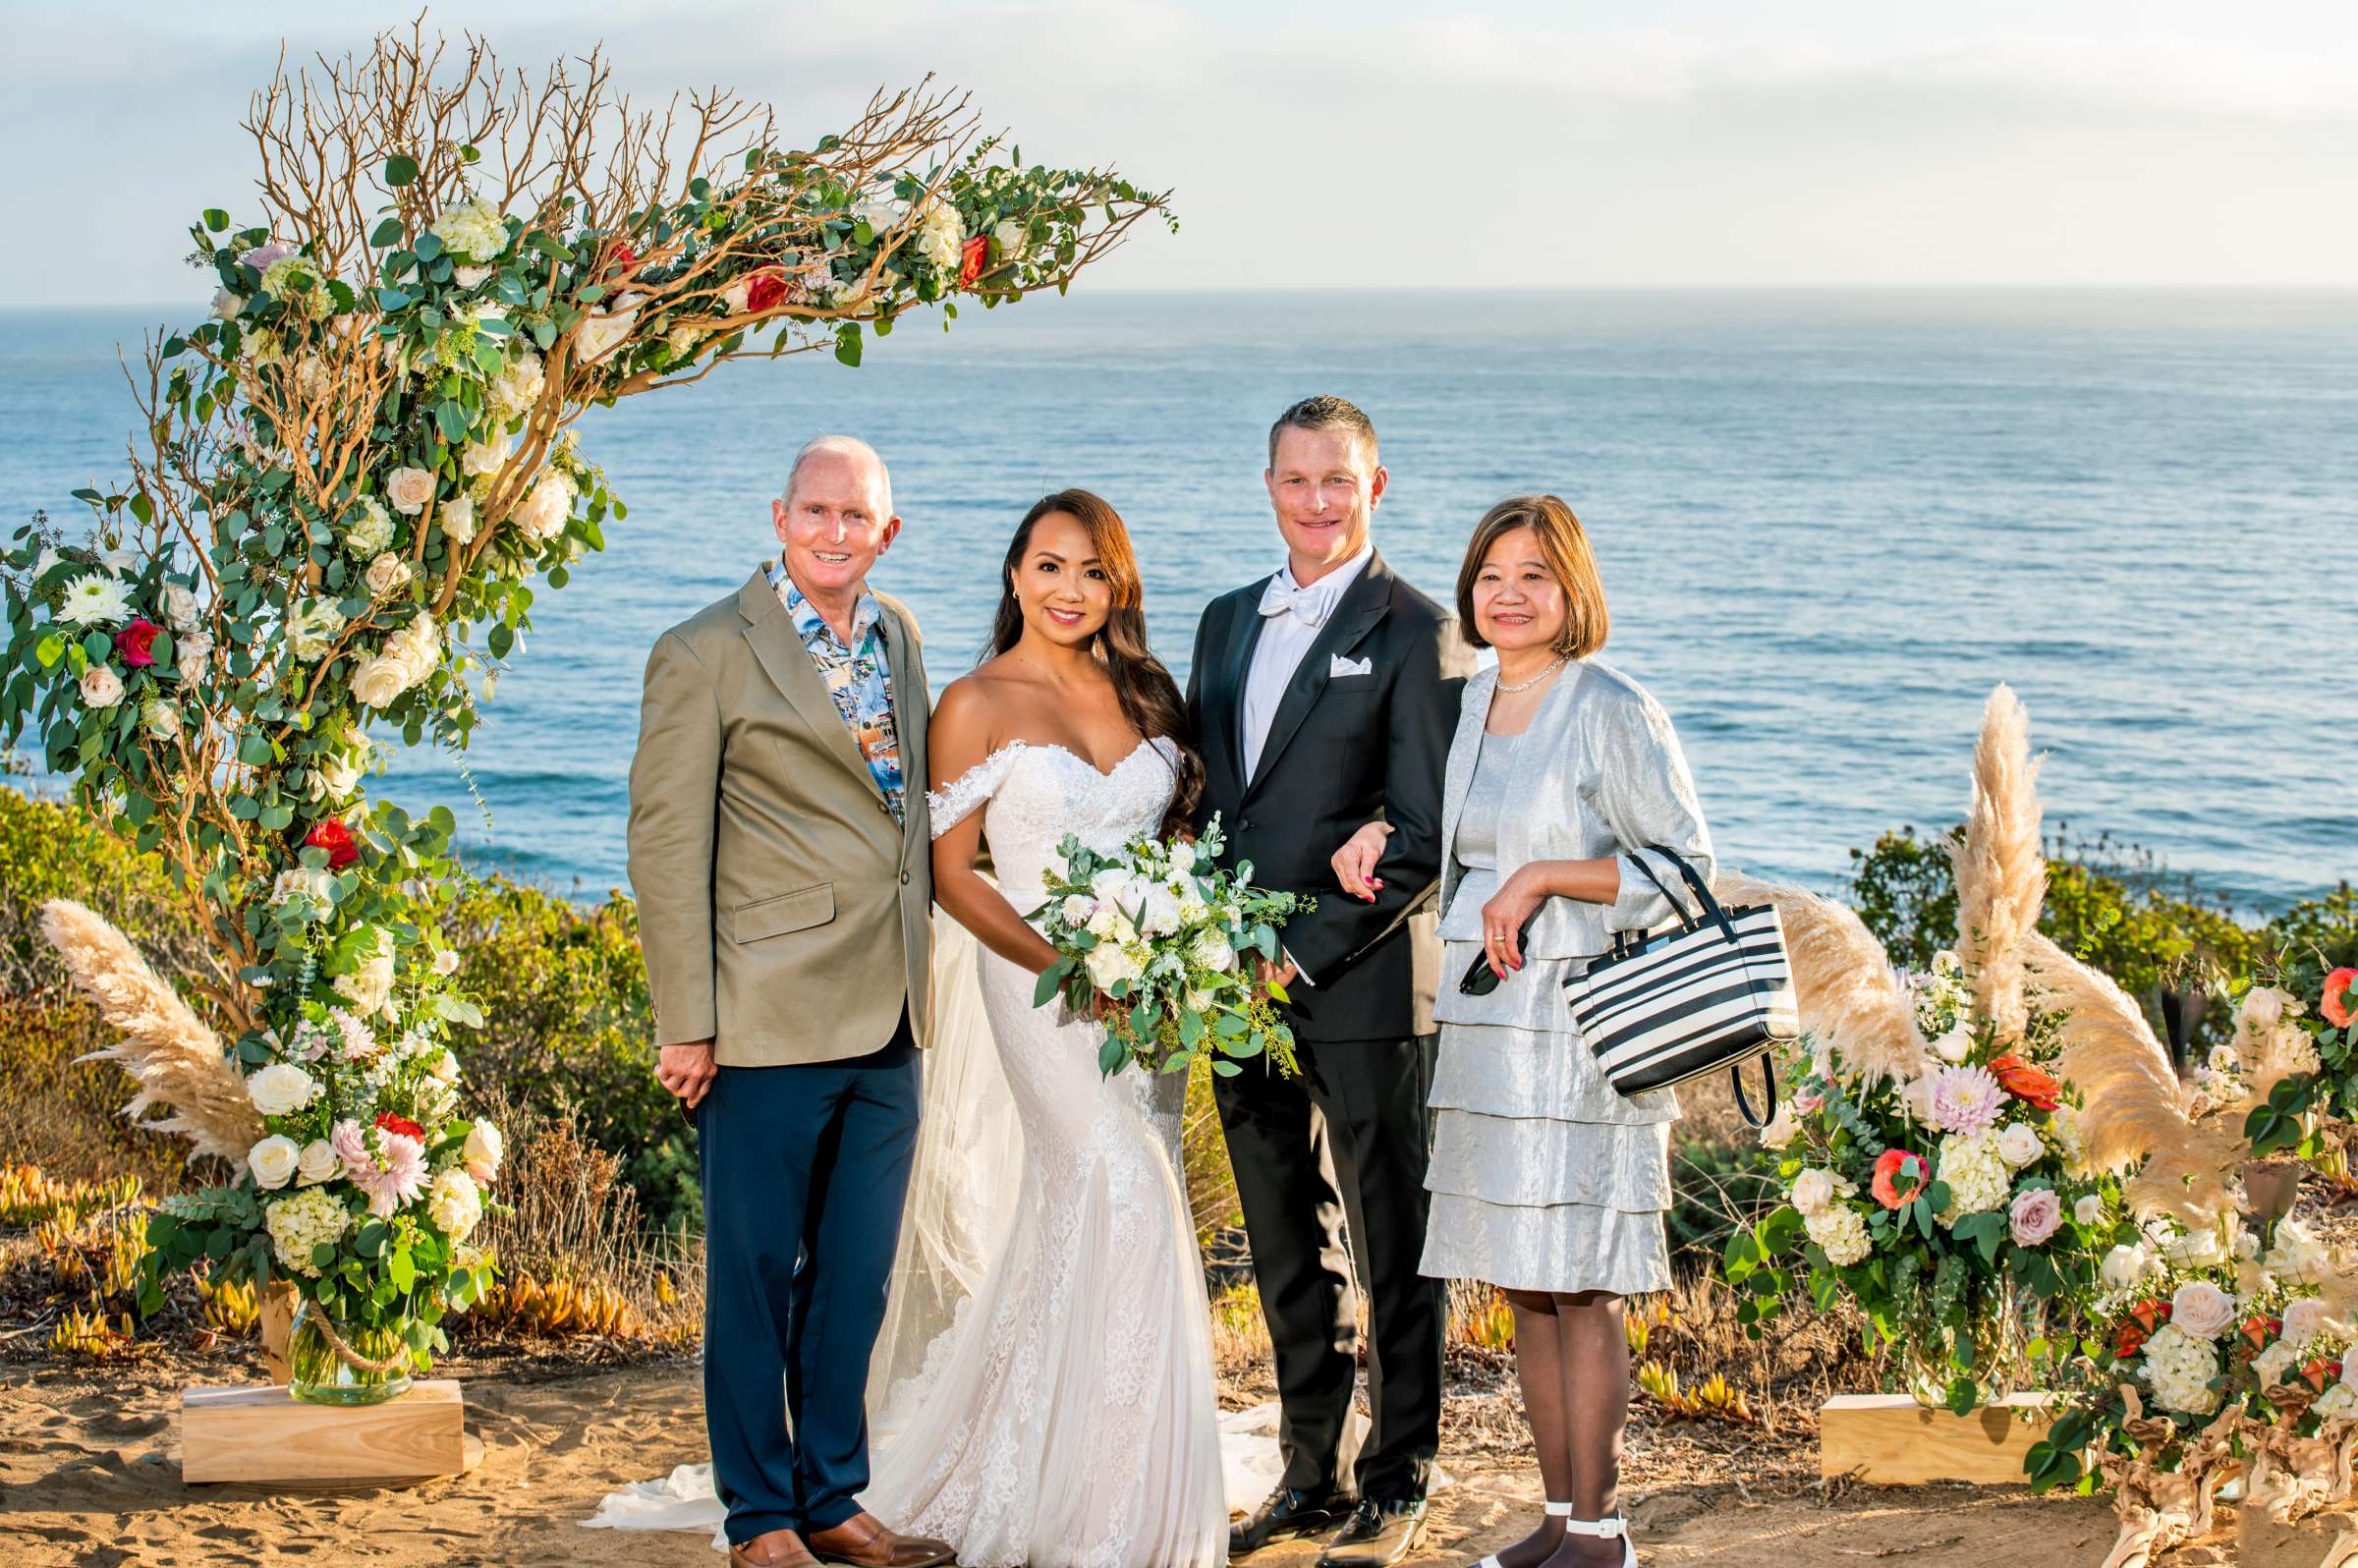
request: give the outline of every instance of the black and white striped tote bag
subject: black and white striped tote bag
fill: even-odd
[[[1779,914],[1771,904],[1723,909],[1695,869],[1679,855],[1656,844],[1647,848],[1677,866],[1699,906],[1691,914],[1640,855],[1629,857],[1680,914],[1677,927],[1655,933],[1620,932],[1613,947],[1566,983],[1572,1010],[1586,1042],[1615,1091],[1624,1095],[1674,1086],[1725,1066],[1732,1073],[1740,1111],[1757,1128],[1775,1113],[1773,1067],[1764,1064],[1768,1110],[1755,1120],[1738,1070],[1747,1061],[1799,1036],[1797,1010]]]

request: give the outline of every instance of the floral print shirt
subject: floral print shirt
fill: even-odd
[[[780,562],[770,565],[769,578],[895,819],[905,822],[906,783],[885,647],[886,635],[880,605],[871,593],[863,592],[856,603],[850,643],[840,639],[821,614],[801,593]]]

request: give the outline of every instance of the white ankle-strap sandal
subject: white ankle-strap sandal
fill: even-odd
[[[1638,1561],[1633,1542],[1629,1537],[1627,1521],[1618,1515],[1608,1519],[1589,1521],[1570,1518],[1568,1507],[1561,1516],[1564,1528],[1568,1533],[1600,1539],[1618,1539],[1623,1541],[1623,1568],[1634,1568]],[[1549,1512],[1554,1513],[1554,1504],[1549,1504]]]
[[[1574,1509],[1573,1503],[1549,1500],[1544,1503],[1544,1513],[1547,1518],[1570,1520]],[[1481,1559],[1473,1568],[1505,1568],[1495,1554]]]

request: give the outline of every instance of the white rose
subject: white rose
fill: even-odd
[[[453,279],[459,288],[471,290],[480,286],[490,276],[491,268],[483,265],[465,264],[453,266]]]
[[[1762,1146],[1768,1148],[1781,1150],[1789,1146],[1800,1130],[1789,1103],[1780,1103],[1770,1122],[1760,1130],[1759,1139]]]
[[[2298,1221],[2287,1218],[2279,1222],[2265,1260],[2268,1267],[2294,1283],[2322,1284],[2339,1270],[2330,1249]]]
[[[249,1153],[249,1167],[258,1187],[268,1190],[283,1188],[296,1174],[301,1157],[298,1146],[290,1139],[281,1135],[271,1135],[254,1144]]]
[[[444,1085],[456,1085],[460,1076],[460,1071],[455,1055],[446,1049],[439,1052],[429,1066],[428,1071],[431,1077]]]
[[[386,477],[384,489],[386,502],[403,515],[414,517],[420,514],[432,499],[435,489],[434,476],[429,471],[414,466],[406,466],[394,469]]]
[[[473,499],[461,496],[447,502],[437,511],[436,518],[447,537],[457,544],[463,545],[472,542],[477,532],[477,519]]]
[[[2330,1330],[2332,1320],[2324,1301],[2316,1297],[2301,1297],[2287,1303],[2281,1315],[2281,1342],[2296,1348],[2306,1346],[2307,1342]]]
[[[2225,1240],[2217,1226],[2213,1225],[2164,1241],[2162,1251],[2169,1262],[2181,1268],[2197,1269],[2215,1266],[2227,1260],[2230,1255]]]
[[[2003,1129],[1997,1143],[1998,1152],[2008,1165],[2018,1168],[2028,1166],[2038,1161],[2045,1152],[2045,1147],[2036,1130],[2026,1123],[2014,1123]]]
[[[609,357],[628,341],[635,327],[637,308],[634,295],[616,296],[616,303],[626,308],[609,314],[592,313],[585,315],[575,328],[576,358],[583,364],[594,364]]]
[[[463,449],[461,456],[461,472],[468,476],[480,476],[496,474],[507,462],[512,450],[512,439],[504,435],[495,435],[479,440],[470,440]]]
[[[166,582],[161,588],[161,597],[166,620],[175,634],[184,634],[193,630],[196,624],[198,615],[198,604],[194,591],[182,584]]]
[[[992,241],[1001,260],[1010,260],[1021,256],[1027,248],[1029,240],[1028,223],[1011,218],[1000,221],[992,230]]]
[[[110,666],[101,663],[91,665],[85,670],[79,683],[82,700],[84,704],[95,709],[111,708],[126,695],[123,683]]]
[[[2209,1281],[2197,1280],[2182,1284],[2172,1297],[2172,1321],[2184,1332],[2205,1339],[2213,1339],[2235,1323],[2238,1309],[2235,1298]]]
[[[486,1120],[477,1120],[467,1135],[463,1154],[469,1172],[477,1182],[488,1183],[494,1179],[504,1155],[504,1140],[496,1125]]]
[[[1100,943],[1087,955],[1086,966],[1093,983],[1100,991],[1110,992],[1116,983],[1138,980],[1142,971],[1132,959],[1125,945],[1118,941],[1106,941]]]
[[[549,469],[538,477],[525,500],[514,515],[514,520],[525,537],[534,542],[542,542],[560,535],[571,515],[575,499],[573,481],[561,470]]]
[[[298,1167],[299,1185],[309,1187],[327,1181],[340,1172],[342,1162],[331,1145],[325,1139],[315,1139],[305,1145],[301,1151]]]
[[[1791,1198],[1794,1206],[1806,1215],[1821,1213],[1834,1203],[1836,1196],[1836,1178],[1830,1170],[1820,1168],[1807,1168],[1796,1179]]]
[[[1972,1034],[1962,1026],[1953,1028],[1933,1042],[1933,1048],[1942,1061],[1952,1064],[1962,1063],[1970,1056],[1974,1043]]]
[[[226,320],[234,318],[241,310],[244,305],[241,297],[227,287],[215,290],[210,307],[210,313],[215,319]]]
[[[868,222],[874,235],[880,238],[903,222],[907,214],[907,208],[897,200],[877,196],[863,201],[854,210],[855,221]]]
[[[2119,1291],[2134,1288],[2160,1269],[2157,1260],[2141,1246],[2122,1244],[2111,1248],[2100,1265],[2100,1279],[2110,1290]]]
[[[279,1062],[266,1065],[248,1078],[247,1087],[250,1098],[258,1112],[265,1116],[290,1114],[309,1104],[317,1091],[317,1085],[308,1073],[290,1063]]]
[[[407,584],[412,578],[411,569],[401,557],[389,551],[378,554],[370,563],[365,575],[365,583],[373,597],[384,597]]]
[[[2102,1195],[2092,1193],[2082,1197],[2075,1202],[2073,1212],[2075,1223],[2085,1227],[2092,1227],[2101,1223],[2105,1213],[2105,1204]]]
[[[192,632],[178,641],[175,649],[175,668],[183,683],[201,680],[207,667],[213,644],[209,636],[200,632]]]
[[[2240,1020],[2249,1032],[2259,1034],[2274,1030],[2284,1018],[2286,1001],[2290,999],[2286,994],[2272,987],[2255,985],[2242,1001],[2239,1011]]]

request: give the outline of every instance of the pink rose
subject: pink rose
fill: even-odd
[[[2172,1298],[2172,1320],[2185,1332],[2206,1339],[2214,1339],[2236,1321],[2238,1309],[2234,1298],[2211,1282],[2199,1280],[2181,1285]]]
[[[2055,1233],[2061,1223],[2062,1211],[2058,1195],[2052,1189],[2037,1188],[2022,1192],[2013,1201],[2010,1211],[2010,1229],[2013,1240],[2021,1247],[2034,1247],[2044,1243]]]

